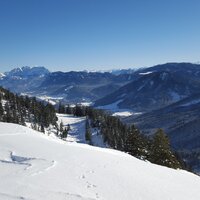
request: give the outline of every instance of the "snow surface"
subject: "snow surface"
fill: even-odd
[[[5,76],[5,74],[1,73],[0,74],[0,79],[3,79]]]
[[[43,134],[22,126],[14,124],[0,123],[0,199],[5,200],[42,200],[46,199],[51,200],[142,200],[200,200],[200,178],[192,173],[180,170],[175,170],[159,166],[139,160],[127,154],[110,149],[93,147],[85,144],[71,143],[49,137]]]
[[[56,105],[58,103],[60,103],[58,102],[64,98],[62,97],[55,97],[44,95],[42,96],[37,96],[37,99],[48,102],[49,103],[53,105]]]
[[[93,102],[89,101],[91,102],[85,102],[87,101],[83,102],[80,102],[79,105],[86,106],[92,106],[93,104]]]
[[[70,126],[70,130],[66,139],[66,141],[70,142],[74,142],[87,144],[88,143],[85,139],[85,126],[86,118],[84,117],[76,117],[72,115],[64,114],[57,114],[58,120],[59,123],[63,122],[64,127],[67,127],[68,123]],[[94,128],[92,128],[91,131],[91,141],[94,146],[102,147],[106,147],[107,146],[103,141],[102,135],[100,135],[100,131],[98,129]]]
[[[147,75],[152,73],[154,72],[151,71],[147,72],[139,73],[139,75]]]
[[[144,113],[140,112],[128,111],[118,111],[120,112],[115,112],[111,115],[113,116],[122,117],[128,117],[134,115],[140,115]]]
[[[62,114],[57,114],[58,119],[58,123],[59,123],[63,122],[64,127],[67,127],[68,123],[70,126],[70,130],[68,136],[66,140],[70,142],[75,142],[86,143],[85,138],[85,117],[76,117],[72,115]]]
[[[133,112],[126,111],[122,111],[120,112],[116,112],[113,114],[111,115],[114,116],[127,117],[133,115]]]
[[[118,104],[122,102],[124,100],[123,99],[119,100],[111,104],[106,105],[102,106],[99,106],[96,108],[106,110],[111,111],[113,116],[126,117],[130,116],[134,114],[135,114],[132,110],[128,109],[120,109],[118,106]],[[124,95],[121,95],[122,98],[125,94],[122,94]]]
[[[183,106],[188,106],[200,103],[200,99],[195,99],[197,100],[194,100],[184,104],[181,105]]]

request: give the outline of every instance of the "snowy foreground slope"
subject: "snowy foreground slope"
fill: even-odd
[[[49,137],[25,127],[13,124],[0,123],[0,199],[5,200],[16,200],[20,199],[29,200],[64,200],[68,199],[73,200],[90,200],[94,199],[111,200],[199,200],[200,198],[200,178],[197,176],[188,172],[179,170],[173,170],[168,168],[155,165],[139,160],[124,153],[118,151],[94,147],[84,144],[66,142]]]

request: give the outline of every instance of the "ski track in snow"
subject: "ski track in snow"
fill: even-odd
[[[17,155],[12,151],[7,150],[6,152],[4,149],[4,159],[3,159],[1,154],[0,156],[0,163],[5,164],[14,165],[18,165],[24,167],[17,173],[24,173],[25,170],[30,176],[34,176],[45,172],[56,166],[56,162],[55,160],[49,161],[45,159],[39,158],[26,157]],[[0,147],[0,151],[3,151],[1,148]]]
[[[24,196],[16,196],[4,193],[1,193],[0,191],[0,198],[3,200],[33,200],[33,199],[22,197]]]
[[[54,193],[56,196],[56,198],[60,198],[64,199],[62,198],[69,200],[67,199],[72,200],[96,200],[96,198],[85,197],[85,196],[79,194],[64,192],[58,191],[60,192],[54,192]]]

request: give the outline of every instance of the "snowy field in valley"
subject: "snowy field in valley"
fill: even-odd
[[[127,117],[134,115],[140,115],[143,113],[141,112],[134,112],[133,110],[127,109],[120,109],[118,106],[118,104],[123,100],[118,100],[118,101],[111,104],[106,105],[102,106],[98,106],[97,109],[99,109],[106,110],[111,112],[113,116],[122,117],[122,118]]]
[[[180,170],[175,170],[145,162],[137,159],[124,153],[110,149],[94,147],[84,144],[63,141],[43,134],[22,126],[14,124],[0,123],[0,199],[5,200],[63,200],[144,200],[200,200],[200,178],[192,173]]]
[[[85,122],[86,118],[84,117],[76,117],[72,115],[64,114],[57,114],[58,120],[59,125],[62,122],[65,128],[66,127],[67,127],[69,123],[70,126],[70,130],[67,139],[67,141],[72,142],[86,143],[85,138]]]
[[[57,114],[58,120],[59,123],[63,122],[64,127],[67,127],[69,123],[70,127],[70,130],[67,137],[66,141],[70,142],[87,143],[87,142],[85,139],[85,126],[86,118],[84,117],[76,117],[72,115],[64,114]],[[106,147],[107,146],[103,143],[103,139],[99,132],[100,131],[94,128],[92,129],[91,130],[91,141],[94,146],[102,147]]]

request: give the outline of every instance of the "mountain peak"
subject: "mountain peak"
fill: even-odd
[[[34,76],[38,76],[45,75],[50,73],[49,70],[42,66],[36,67],[22,66],[24,67],[19,67],[14,69],[10,71],[5,73],[5,75],[10,77],[13,76],[25,77]]]

